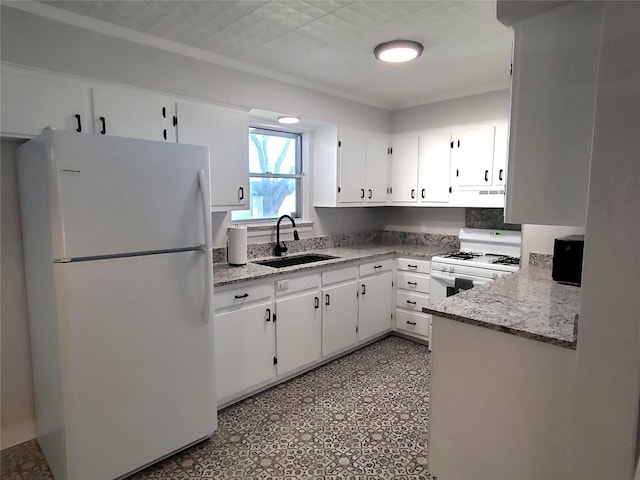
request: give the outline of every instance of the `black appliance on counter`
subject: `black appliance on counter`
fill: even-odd
[[[553,280],[563,283],[581,286],[581,281],[584,246],[584,235],[571,235],[566,237],[556,238],[554,242],[554,252],[552,270],[552,276]]]

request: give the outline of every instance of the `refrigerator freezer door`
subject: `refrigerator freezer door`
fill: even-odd
[[[94,135],[76,135],[72,133],[44,130],[49,160],[50,196],[54,259],[87,257],[192,247],[204,245],[204,233],[198,172],[204,170],[208,177],[209,167],[208,147],[171,144],[160,142]]]
[[[203,323],[204,287],[204,254],[201,250],[187,252],[60,264],[54,266],[57,289],[61,363],[62,367],[65,431],[68,460],[68,480],[104,480],[117,478],[212,434],[217,427],[214,374],[213,323]]]

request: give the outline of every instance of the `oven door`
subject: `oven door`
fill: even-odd
[[[430,301],[434,302],[456,294],[463,290],[488,283],[492,279],[477,277],[472,275],[458,274],[452,275],[435,271],[431,271],[430,288]]]

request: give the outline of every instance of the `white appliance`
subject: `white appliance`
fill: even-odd
[[[208,148],[44,129],[42,135],[24,143],[17,151],[34,379],[37,437],[56,480],[110,480],[122,477],[212,435],[217,427],[211,309],[213,286]]]
[[[460,251],[433,257],[431,261],[430,295],[432,303],[474,286],[485,284],[503,276],[518,271],[520,266],[521,238],[521,232],[512,231],[462,228],[459,235],[460,243]]]

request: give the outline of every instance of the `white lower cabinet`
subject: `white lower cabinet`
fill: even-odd
[[[325,357],[355,345],[358,339],[357,331],[358,323],[358,300],[357,296],[358,288],[356,267],[342,269],[323,273],[322,306],[322,356]]]
[[[356,347],[360,343],[369,341],[391,331],[393,258],[384,258],[374,262],[354,263],[347,267],[317,269],[317,273],[279,277],[274,281],[255,281],[215,289],[214,298],[216,396],[219,406],[225,406],[291,376]]]
[[[216,397],[219,404],[238,396],[254,387],[275,377],[276,371],[274,363],[275,353],[275,331],[273,319],[273,288],[271,283],[254,286],[249,285],[237,289],[222,291],[219,295],[220,299],[216,301],[216,311],[214,316],[216,385]]]
[[[359,298],[358,325],[358,341],[363,341],[390,330],[391,326],[392,270],[393,263],[391,259],[360,265]],[[370,272],[375,272],[367,276],[363,276]]]
[[[395,319],[395,328],[400,332],[431,341],[430,331],[432,315],[422,313],[422,308],[429,304],[430,261],[407,258],[397,258],[396,264]]]
[[[288,291],[293,291],[298,288],[306,290],[276,299],[276,342],[277,374],[280,376],[320,360],[321,356],[322,321],[322,311],[320,303],[320,274],[299,279],[293,278],[287,281]],[[307,289],[313,282],[314,285],[311,290]],[[277,288],[280,281],[275,284]]]

